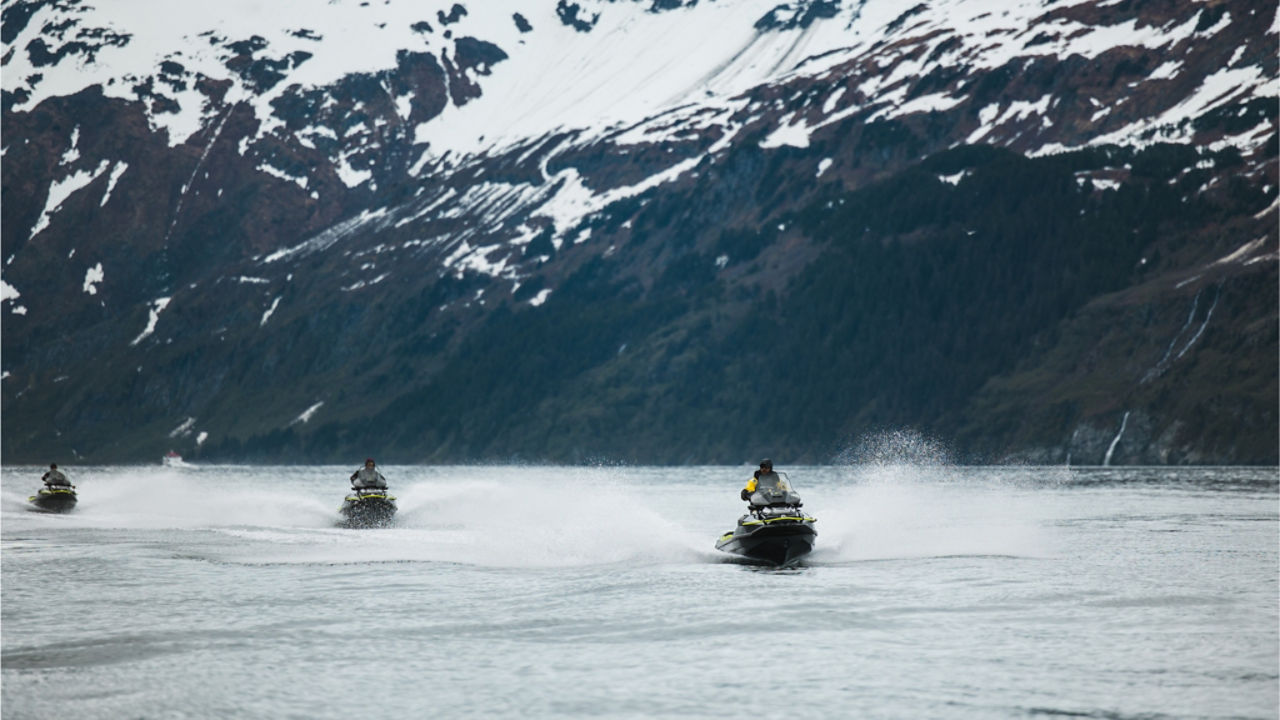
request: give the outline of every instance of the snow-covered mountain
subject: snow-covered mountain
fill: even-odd
[[[1149,166],[1170,147],[1187,151],[1157,173],[1199,211],[1177,236],[1144,239],[1142,271],[1095,292],[1139,291],[1160,277],[1168,310],[1194,300],[1189,328],[1223,292],[1225,274],[1274,274],[1279,17],[1273,4],[1256,2],[941,0],[910,6],[885,0],[426,3],[390,0],[195,5],[12,0],[3,4],[3,281],[5,445],[16,456],[71,452],[107,459],[144,456],[168,444],[192,443],[215,456],[300,456],[369,443],[365,428],[403,404],[435,397],[471,354],[501,347],[494,330],[509,314],[529,320],[581,315],[584,277],[650,311],[668,293],[687,305],[617,345],[651,352],[646,360],[601,355],[561,378],[564,366],[527,380],[526,417],[474,427],[434,421],[426,438],[390,443],[409,458],[642,456],[628,441],[658,398],[638,389],[670,362],[668,343],[711,312],[710,337],[725,338],[759,312],[744,301],[689,299],[690,288],[664,289],[663,278],[696,262],[734,299],[782,292],[822,258],[826,241],[810,216],[909,171],[935,166],[934,181],[961,194],[978,169],[954,162],[958,149],[989,145],[1050,167],[1053,157],[1075,157],[1075,189],[1105,204],[1153,181]],[[1188,422],[1136,401],[1134,408],[1076,402],[1057,436],[971,438],[974,447],[1055,458],[1135,411],[1150,428],[1140,457],[1250,459],[1179,434]],[[943,410],[951,420],[866,412],[876,394],[859,395],[808,442],[789,438],[786,448],[818,460],[838,438],[901,423],[962,436],[985,424],[974,404],[995,391],[972,380],[968,393]],[[657,460],[725,460],[768,438],[695,442]],[[589,412],[600,378],[614,375],[638,407]],[[510,407],[510,395],[475,376],[460,392],[472,406]],[[1058,330],[1046,332],[984,378],[1005,377]],[[578,417],[570,443],[540,442],[566,416]],[[1052,318],[1055,327],[1088,307],[1083,296]],[[710,413],[695,396],[689,415]]]

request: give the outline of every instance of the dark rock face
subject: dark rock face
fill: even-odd
[[[794,73],[718,101],[669,108],[624,128],[563,128],[466,158],[435,151],[430,122],[482,99],[493,73],[520,61],[516,51],[471,32],[462,4],[412,26],[422,46],[397,52],[394,67],[311,86],[290,80],[316,56],[274,47],[261,36],[199,39],[222,52],[231,79],[209,78],[176,54],[131,81],[129,98],[98,85],[21,110],[39,83],[5,78],[3,181],[3,441],[9,461],[150,461],[171,447],[201,460],[342,461],[376,452],[394,462],[488,460],[734,462],[764,454],[825,463],[873,433],[909,427],[947,444],[959,460],[1092,464],[1278,463],[1277,112],[1274,99],[1242,95],[1168,124],[1157,123],[1221,72],[1278,77],[1274,40],[1248,11],[1274,12],[1260,3],[1207,7],[1151,2],[1048,7],[1037,25],[1017,34],[1021,54],[990,68],[968,61],[966,40],[916,30],[928,6],[906,7],[867,52],[834,60],[822,73]],[[44,69],[129,42],[123,34],[87,26],[54,26],[17,48],[40,3],[4,8],[6,58],[22,52]],[[1089,57],[1053,53],[1068,24],[1198,29],[1162,52],[1122,44]],[[783,4],[755,23],[762,37],[847,20],[845,3],[821,1]],[[176,145],[155,117],[180,112],[193,90],[206,100],[207,122]],[[610,6],[559,1],[555,9],[568,34],[591,33]],[[691,4],[655,2],[644,12],[692,12]],[[270,96],[271,117],[257,114],[251,99]],[[542,30],[515,14],[520,37]],[[780,130],[805,125],[802,141]]]
[[[841,4],[838,0],[811,0],[807,2],[779,5],[757,21],[754,26],[757,30],[764,31],[784,29],[808,28],[815,20],[836,17]],[[904,16],[890,25],[890,29],[896,29],[908,15]]]
[[[573,28],[579,32],[590,32],[600,17],[598,13],[589,14],[579,3],[570,2],[566,0],[557,0],[556,13],[562,23]]]

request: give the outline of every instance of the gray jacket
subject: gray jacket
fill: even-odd
[[[49,486],[69,487],[71,484],[65,475],[59,470],[55,469],[51,469],[42,476],[42,480]]]
[[[369,488],[386,489],[387,485],[386,480],[376,468],[363,467],[351,475],[351,481],[353,488],[360,489]]]

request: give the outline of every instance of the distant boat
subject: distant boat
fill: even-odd
[[[172,467],[185,465],[185,464],[181,456],[174,450],[169,450],[164,456],[162,460],[162,465]]]

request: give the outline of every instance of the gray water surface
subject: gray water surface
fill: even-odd
[[[1276,718],[1280,648],[1277,470],[1273,469],[977,468],[890,466],[786,468],[819,526],[817,549],[802,566],[778,571],[740,565],[712,548],[740,513],[745,468],[383,467],[401,506],[396,527],[383,530],[338,530],[336,511],[353,467],[69,468],[81,505],[65,517],[28,512],[25,500],[38,484],[39,468],[3,469],[1,694],[3,718],[729,717],[733,715],[882,718]]]

